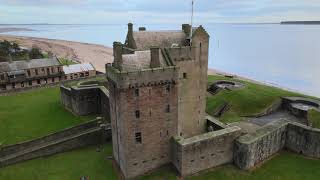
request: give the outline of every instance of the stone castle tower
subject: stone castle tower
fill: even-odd
[[[130,178],[135,177],[165,164],[170,163],[172,159],[170,151],[172,137],[179,136],[186,138],[201,134],[206,131],[206,122],[205,115],[208,60],[209,36],[202,26],[195,28],[191,32],[191,26],[186,24],[182,25],[182,29],[175,31],[148,31],[144,28],[139,28],[139,31],[133,31],[133,24],[128,24],[128,32],[125,44],[118,42],[114,42],[114,63],[106,65],[107,77],[109,82],[111,123],[112,129],[113,153],[115,160],[126,178]]]

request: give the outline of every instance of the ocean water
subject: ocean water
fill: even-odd
[[[210,35],[210,50],[209,67],[215,69],[226,72],[243,76],[279,86],[311,95],[320,97],[320,26],[316,25],[290,25],[268,24],[210,24],[204,26]],[[14,27],[29,28],[35,30],[30,32],[10,32],[6,34],[68,40],[112,46],[113,41],[124,41],[127,30],[127,25],[15,25],[7,26],[0,26],[1,27]],[[148,30],[155,30],[160,29],[165,30],[180,29],[180,26],[168,25],[140,25],[147,27]],[[138,28],[139,24],[134,27]]]

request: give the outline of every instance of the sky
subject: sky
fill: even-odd
[[[0,23],[5,24],[9,23],[14,24],[42,23],[63,24],[123,24],[129,21],[140,24],[155,24],[172,23],[172,24],[189,22],[191,15],[191,0],[0,0]],[[195,23],[201,24],[214,23],[258,23],[275,22],[295,20],[320,20],[320,0],[195,0],[194,11],[195,15],[194,19]]]

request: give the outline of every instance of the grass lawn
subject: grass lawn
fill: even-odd
[[[314,110],[310,110],[308,113],[308,117],[309,119],[312,123],[312,127],[316,128],[320,128],[320,113],[318,111]]]
[[[237,81],[245,84],[245,88],[240,89],[231,91],[225,90],[221,91],[214,96],[209,96],[207,99],[207,107],[206,112],[213,115],[216,109],[221,105],[226,102],[230,103],[231,107],[228,111],[223,114],[220,120],[223,122],[228,123],[240,121],[244,119],[243,116],[253,115],[257,114],[261,112],[267,108],[273,103],[278,100],[283,96],[302,96],[302,95],[277,88],[258,84],[253,83],[236,79],[232,79],[221,76],[209,76],[208,80],[210,84],[211,83],[218,80],[226,80]]]
[[[79,63],[66,58],[59,58],[60,61],[62,65],[68,65],[66,66],[77,64]]]
[[[215,180],[268,180],[272,179],[283,180],[298,180],[302,179],[309,180],[315,180],[319,179],[320,175],[320,171],[317,170],[320,168],[320,161],[313,159],[308,159],[300,155],[295,154],[287,152],[282,152],[281,154],[275,157],[261,166],[256,169],[252,171],[244,171],[240,170],[232,165],[227,165],[219,167],[206,171],[200,173],[194,176],[185,179],[192,180],[206,180],[210,179]],[[166,167],[159,170],[147,176],[140,178],[144,180],[171,179],[177,179],[175,172],[171,169]]]
[[[60,93],[59,88],[42,88],[14,95],[6,96],[0,96],[0,144],[6,145],[28,140],[49,134],[72,126],[92,119],[95,117],[76,117],[64,108],[60,103]]]
[[[99,152],[96,151],[96,147],[90,147],[45,158],[40,158],[0,169],[0,180],[14,180],[19,179],[42,180],[65,180],[80,179],[81,176],[88,176],[93,180],[117,180],[117,174],[112,166],[112,161],[107,159],[107,157],[112,155],[112,146],[110,144],[104,146],[103,151]],[[205,180],[209,179],[216,180],[268,180],[272,179],[285,180],[297,180],[301,179],[312,180],[317,180],[320,176],[320,171],[317,170],[320,168],[320,160],[308,159],[300,155],[287,152],[283,152],[253,171],[243,171],[238,169],[232,165],[226,165],[202,172],[194,176],[185,178],[191,180]],[[171,166],[161,168],[150,174],[139,178],[141,180],[175,180],[179,178]]]
[[[107,159],[107,157],[112,155],[112,148],[111,144],[109,144],[104,146],[103,151],[97,153],[95,146],[61,154],[59,154],[45,158],[41,158],[28,161],[18,164],[0,169],[0,180],[66,180],[79,180],[82,176],[86,176],[90,177],[90,180],[102,180],[117,179],[116,173],[112,167],[112,161]]]

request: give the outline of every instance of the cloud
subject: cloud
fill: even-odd
[[[129,19],[143,23],[164,23],[169,22],[173,23],[190,21],[191,0],[163,0],[159,1],[143,0],[0,0],[0,9],[2,13],[11,19],[0,19],[0,24],[9,21],[16,23],[27,23],[41,20],[50,23],[72,23],[76,22],[87,23],[115,23],[113,22],[123,23]],[[195,7],[195,21],[198,23],[227,22],[278,22],[284,20],[297,20],[320,19],[320,13],[318,10],[320,6],[319,0],[310,0],[306,1],[300,0],[196,0]]]

